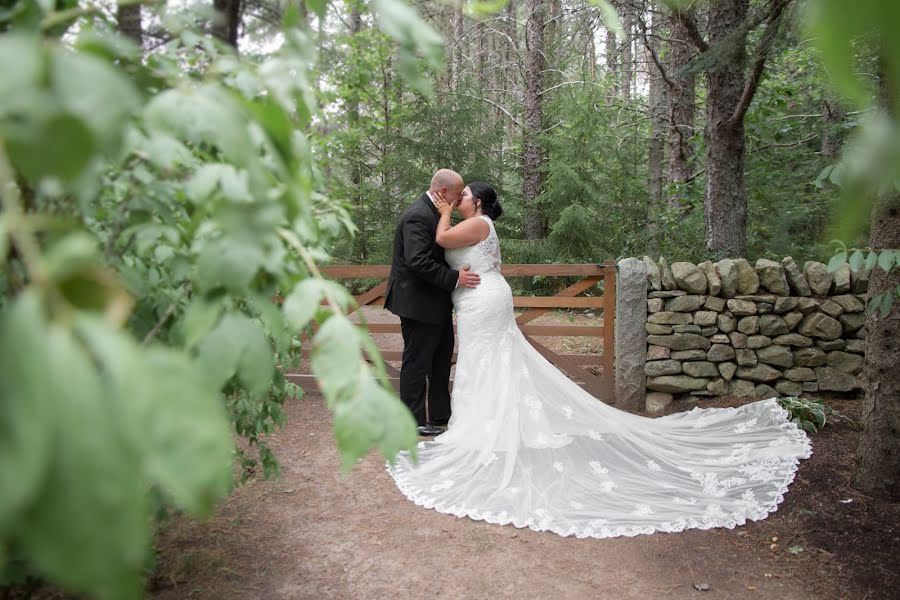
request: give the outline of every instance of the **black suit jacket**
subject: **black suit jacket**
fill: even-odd
[[[398,316],[425,322],[438,324],[445,321],[452,309],[450,293],[455,289],[458,279],[458,271],[450,269],[445,260],[444,249],[435,242],[436,230],[440,215],[427,194],[423,194],[402,213],[395,231],[392,262],[385,300],[385,308]]]

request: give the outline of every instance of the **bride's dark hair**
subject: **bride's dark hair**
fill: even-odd
[[[473,197],[481,201],[481,207],[483,214],[487,216],[492,220],[496,220],[500,218],[503,212],[502,206],[498,200],[496,192],[492,186],[484,182],[472,182],[468,186]]]

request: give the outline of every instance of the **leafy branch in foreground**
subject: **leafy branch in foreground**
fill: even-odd
[[[133,598],[141,595],[141,577],[152,543],[152,517],[161,498],[165,505],[198,516],[208,514],[233,485],[232,463],[238,457],[247,474],[261,462],[266,476],[277,476],[277,463],[264,438],[284,421],[283,399],[300,393],[281,373],[299,360],[298,331],[316,322],[312,364],[335,420],[335,433],[345,469],[376,445],[388,459],[417,440],[411,415],[384,382],[383,364],[373,343],[346,315],[350,294],[320,276],[316,263],[329,261],[334,240],[354,230],[346,207],[320,194],[321,178],[306,135],[315,107],[308,69],[312,48],[293,7],[286,12],[283,47],[260,59],[237,57],[165,7],[158,16],[172,39],[147,57],[113,33],[103,14],[65,2],[57,14],[48,4],[22,1],[1,16],[0,50],[0,340],[0,582],[7,582],[21,565],[69,591],[98,598]],[[400,16],[392,32],[403,53],[419,52],[433,58],[440,49],[431,30],[395,0],[379,0],[379,11]],[[234,447],[235,432],[259,452],[259,461]],[[58,39],[77,16],[78,32]],[[272,301],[284,291],[289,299],[282,308]]]

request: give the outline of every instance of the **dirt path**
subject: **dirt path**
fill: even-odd
[[[362,460],[348,478],[341,477],[327,409],[320,398],[311,396],[287,405],[288,426],[273,437],[272,446],[282,463],[283,475],[279,482],[253,482],[238,490],[206,524],[177,521],[162,535],[159,573],[151,596],[158,599],[203,598],[229,599],[234,598],[467,598],[822,598],[793,575],[798,565],[773,555],[758,523],[735,530],[694,531],[608,540],[581,540],[460,519],[415,506],[399,493],[376,454]],[[695,591],[693,584],[708,584],[709,592]]]

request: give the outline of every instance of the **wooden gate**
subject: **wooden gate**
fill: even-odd
[[[610,404],[615,402],[614,368],[615,362],[614,348],[615,290],[615,262],[610,260],[600,264],[507,264],[500,266],[504,277],[580,277],[582,278],[553,296],[513,296],[514,308],[527,309],[516,317],[516,322],[528,341],[547,359],[590,393]],[[360,306],[382,306],[390,269],[390,265],[342,265],[322,268],[323,275],[336,280],[359,279],[381,279],[382,281],[355,297]],[[534,320],[551,310],[558,308],[594,309],[602,312],[602,325],[595,326],[531,324]],[[579,336],[595,337],[602,340],[602,354],[563,354],[552,351],[533,338],[545,336],[558,337]],[[382,351],[391,382],[398,389],[400,370],[390,362],[401,362],[401,351]],[[310,391],[316,390],[315,378],[308,374],[292,373],[287,375],[288,379]],[[369,323],[368,330],[373,334],[402,332],[399,323]],[[597,286],[602,280],[603,284],[603,296],[580,296],[585,292]],[[600,375],[590,371],[585,367],[593,367]]]

